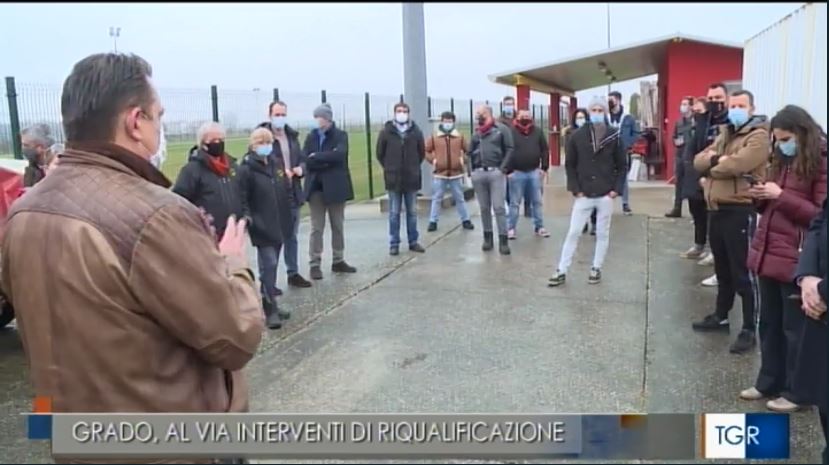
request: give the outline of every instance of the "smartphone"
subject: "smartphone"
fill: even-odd
[[[742,179],[746,181],[752,186],[753,186],[759,183],[759,182],[753,175],[749,174],[745,174],[741,175]]]

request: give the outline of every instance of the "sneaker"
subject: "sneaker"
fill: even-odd
[[[312,286],[312,283],[299,274],[295,274],[288,277],[288,282],[289,286],[301,288],[307,288]]]
[[[680,257],[686,259],[700,259],[704,253],[704,249],[701,249],[696,246],[693,246],[686,251],[680,254]]]
[[[283,291],[280,288],[276,287],[275,290],[275,295],[278,297],[283,295]]]
[[[391,256],[395,256],[399,255],[399,247],[397,246],[391,246],[390,248],[390,252],[389,252]]]
[[[753,348],[756,344],[756,338],[754,332],[755,331],[742,329],[737,338],[730,348],[730,352],[734,354],[740,354],[748,351]]]
[[[465,220],[467,221],[463,221],[462,224],[463,229],[468,230],[474,230],[474,226],[472,222],[469,220]]]
[[[633,213],[629,205],[623,205],[623,214],[626,216],[631,216]]]
[[[600,283],[601,279],[601,272],[599,269],[595,268],[591,268],[588,278],[588,283],[591,284],[596,284]]]
[[[545,238],[550,237],[550,234],[545,228],[541,227],[543,228],[536,229],[535,232],[536,235]]]
[[[310,275],[311,279],[315,280],[319,280],[323,279],[323,275],[320,267],[319,266],[315,266],[310,268]]]
[[[556,270],[552,277],[548,281],[548,287],[554,287],[565,284],[566,279],[566,274]]]
[[[740,392],[739,397],[744,400],[753,401],[762,399],[767,396],[754,387],[751,387]]]
[[[588,233],[589,227],[589,225],[587,224],[585,224],[583,230],[582,229],[582,234],[584,234]]]
[[[268,329],[275,330],[282,328],[282,321],[279,316],[278,312],[274,312],[267,315],[266,320],[266,325]]]
[[[508,232],[507,236],[509,240],[515,240],[516,238],[516,233],[514,227],[513,229],[509,229]]]
[[[701,286],[706,287],[716,287],[718,286],[718,282],[716,274],[715,274],[705,279],[701,282]]]
[[[780,398],[770,400],[766,403],[766,407],[770,410],[775,412],[786,413],[792,413],[797,411],[801,408],[798,404],[794,403],[783,397],[778,397]]]
[[[595,226],[591,226],[589,235],[590,234],[592,236],[596,236],[596,228]]]
[[[332,272],[343,273],[356,273],[357,269],[349,265],[344,261],[333,264],[331,268]]]
[[[667,218],[682,218],[681,211],[677,209],[672,209],[672,210],[668,212],[663,215]]]
[[[693,329],[697,331],[722,331],[727,333],[730,327],[728,318],[722,319],[713,313],[704,317],[701,321],[695,322],[692,325]]]
[[[714,258],[712,253],[709,252],[705,254],[701,260],[697,262],[697,265],[702,266],[713,266],[714,264]]]
[[[413,252],[421,253],[425,253],[426,250],[418,243],[414,243],[409,246],[409,250]]]
[[[428,232],[433,232],[437,230],[437,222],[430,222],[427,229]]]

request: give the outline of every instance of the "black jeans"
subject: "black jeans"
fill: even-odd
[[[680,157],[675,157],[675,183],[674,204],[673,209],[681,213],[682,207],[682,201],[683,199],[681,193],[684,177],[684,166]],[[677,147],[675,151],[678,155],[682,150],[682,147]],[[689,200],[689,208],[690,206],[690,198]]]
[[[756,327],[758,292],[755,276],[749,272],[746,264],[749,245],[756,226],[756,214],[751,207],[729,206],[709,213],[710,228],[709,232],[710,246],[714,258],[718,289],[716,305],[716,314],[721,319],[726,319],[734,303],[735,295],[739,294],[742,300],[743,320],[743,329],[753,331]]]
[[[699,199],[689,198],[688,201],[689,209],[694,222],[694,243],[699,246],[703,246],[707,243],[708,229],[708,213],[706,203],[704,199]]]
[[[805,322],[805,316],[800,307],[800,301],[788,297],[801,294],[799,287],[792,283],[787,283],[768,278],[761,277],[759,281],[760,303],[759,333],[761,346],[761,366],[755,386],[759,391],[768,396],[780,395],[795,403],[800,403],[803,399],[790,389],[798,357],[799,338]]]

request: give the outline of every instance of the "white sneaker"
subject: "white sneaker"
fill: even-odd
[[[701,285],[705,287],[717,287],[718,283],[716,275],[712,275],[701,282]]]
[[[769,400],[766,404],[768,409],[777,412],[786,413],[790,413],[795,412],[800,409],[799,405],[794,403],[783,397],[776,398],[778,399]]]
[[[703,266],[713,266],[714,264],[714,259],[713,254],[709,253],[711,252],[706,252],[702,259],[700,259],[697,263],[698,265]]]
[[[751,387],[740,392],[739,397],[744,400],[754,401],[755,400],[759,400],[765,398],[766,396],[754,387]]]

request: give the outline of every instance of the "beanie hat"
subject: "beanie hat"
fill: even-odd
[[[589,110],[596,106],[598,106],[602,108],[605,114],[608,114],[609,112],[607,99],[603,97],[599,96],[593,96],[589,102],[587,109]]]
[[[333,112],[330,105],[326,103],[323,103],[315,109],[313,113],[313,117],[316,118],[321,117],[328,121],[333,121]]]

